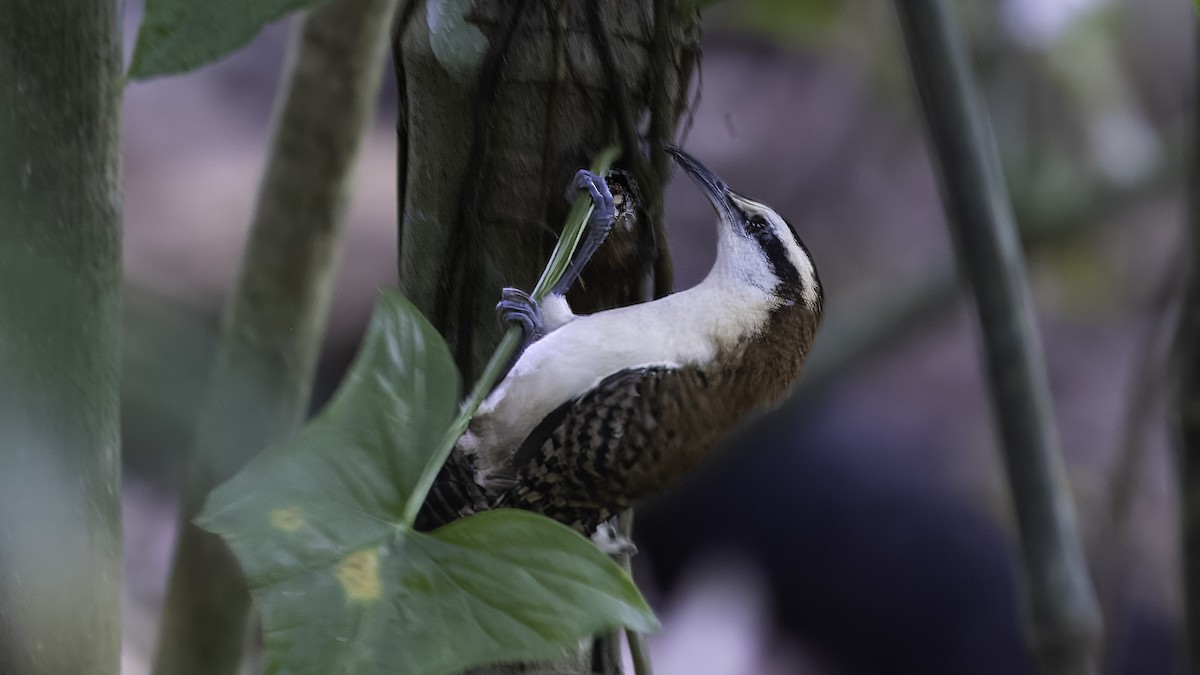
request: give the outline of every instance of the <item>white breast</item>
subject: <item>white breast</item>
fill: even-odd
[[[587,391],[609,375],[628,368],[651,365],[685,366],[709,363],[720,348],[733,345],[764,324],[774,301],[756,289],[732,286],[712,277],[694,288],[651,302],[575,318],[529,347],[476,413],[469,432],[458,442],[461,450],[476,453],[476,461],[485,479],[490,467],[502,468],[510,455],[544,417],[564,402]]]

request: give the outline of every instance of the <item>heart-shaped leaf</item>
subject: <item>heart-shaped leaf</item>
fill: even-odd
[[[551,657],[590,634],[622,625],[641,631],[655,630],[657,622],[627,575],[591,543],[572,530],[543,517],[520,511],[494,511],[461,520],[428,534],[414,531],[403,515],[406,501],[426,466],[429,455],[450,426],[458,396],[458,376],[444,341],[412,305],[396,294],[383,295],[359,355],[333,403],[295,437],[269,450],[211,495],[198,524],[223,536],[240,560],[265,624],[268,672],[304,674],[449,673],[482,663]]]

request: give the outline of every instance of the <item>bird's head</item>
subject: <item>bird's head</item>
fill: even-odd
[[[668,150],[680,166],[705,193],[719,215],[719,236],[717,269],[774,296],[787,303],[802,303],[819,317],[823,301],[823,292],[816,269],[808,250],[791,225],[770,207],[732,191],[724,181],[691,156],[674,146],[668,146]]]

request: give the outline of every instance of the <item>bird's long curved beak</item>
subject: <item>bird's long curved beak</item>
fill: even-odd
[[[672,155],[676,162],[704,192],[723,220],[730,223],[735,222],[736,207],[730,196],[730,190],[724,181],[694,158],[677,147],[672,145],[667,145],[666,150]]]

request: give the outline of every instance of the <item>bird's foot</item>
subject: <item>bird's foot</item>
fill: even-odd
[[[573,202],[578,191],[586,191],[592,199],[594,210],[589,223],[590,227],[606,231],[610,227],[615,216],[615,202],[609,187],[605,179],[587,169],[579,169],[575,175],[569,185],[565,196],[568,202]]]
[[[581,169],[575,175],[568,189],[567,195],[568,201],[573,200],[576,192],[582,190],[587,191],[591,197],[594,209],[587,225],[585,235],[577,250],[573,259],[552,291],[564,296],[576,280],[592,256],[605,240],[611,230],[616,211],[614,199],[605,179],[585,169]]]
[[[535,340],[543,334],[543,319],[540,305],[530,295],[519,289],[511,287],[505,287],[502,291],[502,300],[497,304],[496,311],[502,322],[520,324],[522,331],[522,348]]]
[[[638,552],[636,545],[629,539],[620,534],[611,522],[606,521],[600,524],[590,538],[602,552],[611,556],[622,555],[632,557]]]

